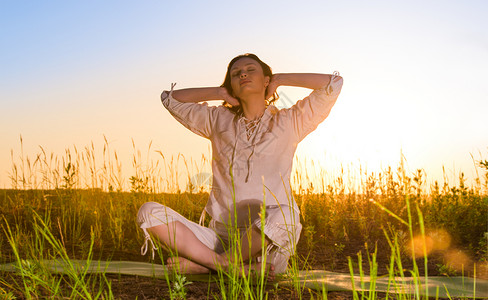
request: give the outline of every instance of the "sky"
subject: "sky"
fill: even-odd
[[[462,170],[469,179],[476,175],[475,160],[488,159],[488,75],[488,2],[483,0],[443,1],[416,0],[404,1],[244,1],[9,1],[1,0],[0,5],[0,188],[9,187],[12,158],[17,162],[22,154],[34,158],[41,149],[62,156],[68,148],[82,149],[92,143],[100,150],[106,137],[111,150],[116,150],[128,176],[131,172],[132,143],[144,151],[151,142],[151,154],[158,150],[167,156],[180,154],[198,159],[202,154],[209,155],[209,142],[189,131],[174,120],[160,103],[159,94],[176,82],[176,88],[218,86],[222,83],[228,62],[240,53],[254,53],[270,65],[275,73],[302,72],[329,73],[338,70],[345,80],[342,92],[329,117],[298,146],[297,157],[313,161],[330,174],[345,166],[377,173],[388,166],[397,167],[403,154],[408,170],[424,169],[428,180],[442,180],[443,172],[455,179]],[[280,87],[281,102],[276,105],[289,106],[311,92],[298,88]]]

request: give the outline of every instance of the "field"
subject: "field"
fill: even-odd
[[[10,174],[12,189],[0,190],[0,263],[17,262],[20,269],[17,273],[4,272],[0,274],[0,297],[8,299],[70,298],[129,299],[262,299],[374,299],[378,298],[421,299],[421,294],[412,295],[376,293],[373,288],[366,292],[337,292],[309,289],[295,281],[298,270],[319,270],[393,277],[459,276],[488,278],[487,227],[488,205],[488,160],[475,161],[480,174],[469,187],[462,172],[456,183],[442,182],[426,183],[424,170],[407,171],[403,163],[379,173],[362,173],[357,175],[359,184],[353,189],[348,185],[349,179],[343,173],[318,187],[306,177],[307,171],[300,169],[293,174],[294,196],[301,210],[302,232],[296,255],[292,257],[287,277],[293,283],[288,287],[278,287],[261,276],[252,280],[235,272],[218,272],[218,282],[190,281],[182,276],[168,276],[162,279],[137,276],[73,272],[61,275],[48,272],[41,259],[60,259],[68,263],[73,259],[109,261],[150,261],[150,255],[140,256],[140,248],[145,238],[135,222],[138,208],[147,201],[161,202],[197,223],[208,196],[208,188],[195,176],[208,161],[204,156],[199,164],[179,157],[167,159],[163,156],[142,163],[141,155],[134,145],[133,176],[124,181],[116,152],[110,152],[106,143],[97,165],[94,145],[81,151],[72,150],[59,157],[42,151],[32,159],[23,155],[13,161]],[[178,182],[178,162],[186,165],[188,183],[183,190]],[[161,263],[170,253],[160,250],[155,261]]]

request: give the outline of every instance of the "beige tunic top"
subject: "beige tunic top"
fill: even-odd
[[[329,114],[338,97],[342,87],[343,80],[331,80],[330,84],[324,88],[312,91],[310,95],[289,108],[285,109],[279,109],[273,105],[268,106],[251,134],[246,128],[246,123],[243,115],[236,115],[227,108],[220,106],[208,106],[206,102],[200,103],[186,103],[180,102],[172,97],[172,91],[162,93],[162,103],[179,122],[195,133],[210,140],[212,147],[212,167],[213,179],[209,200],[205,209],[213,219],[226,223],[227,217],[232,210],[235,202],[238,209],[240,204],[251,203],[262,203],[264,198],[266,205],[286,205],[298,209],[291,190],[290,181],[293,159],[298,143],[317,127]]]

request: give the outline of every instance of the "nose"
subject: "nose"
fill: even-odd
[[[241,78],[246,78],[247,76],[247,74],[243,72],[241,72],[240,77]]]

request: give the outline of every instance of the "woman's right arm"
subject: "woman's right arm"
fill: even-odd
[[[174,90],[174,84],[172,84],[171,91],[164,91],[161,95],[161,101],[164,107],[170,112],[173,117],[183,125],[195,133],[206,138],[210,138],[212,134],[215,121],[218,113],[221,109],[215,106],[208,106],[205,101],[214,100],[224,100],[230,103],[239,105],[238,100],[230,96],[225,88],[221,87],[193,88]],[[202,101],[204,103],[197,103]]]
[[[228,103],[234,106],[239,105],[239,101],[230,95],[229,95],[226,89],[222,87],[205,87],[201,88],[190,88],[184,89],[174,90],[172,95],[174,99],[180,102],[187,103],[195,103],[203,101],[218,100],[224,100]]]

